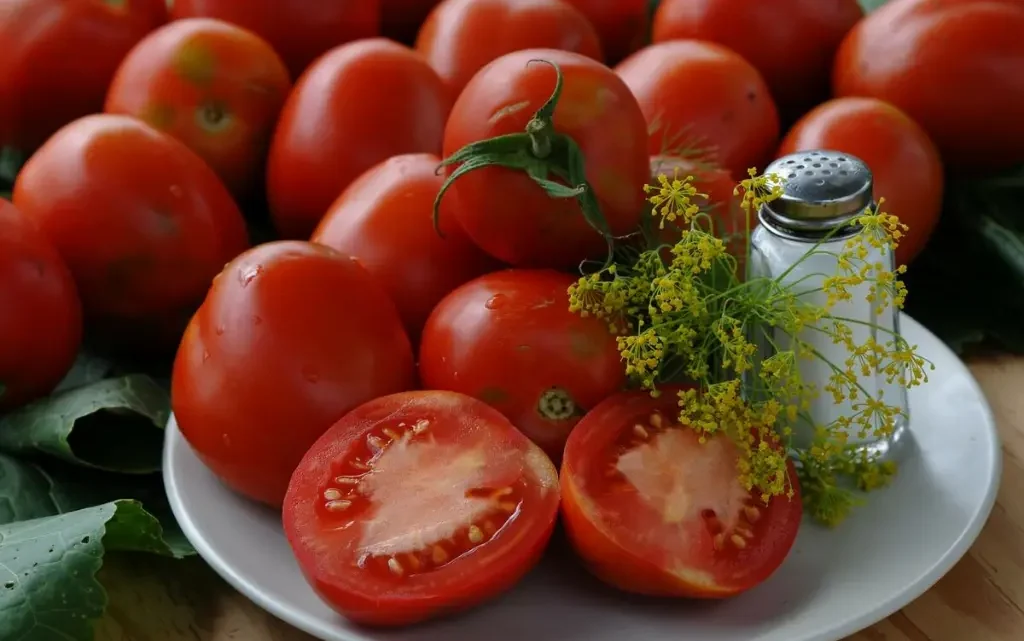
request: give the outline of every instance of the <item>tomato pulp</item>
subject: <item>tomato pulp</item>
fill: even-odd
[[[298,466],[290,481],[283,511],[284,532],[309,583],[334,608],[357,623],[401,626],[473,606],[511,587],[538,561],[550,537],[557,517],[559,494],[556,470],[544,454],[498,412],[473,398],[452,392],[424,391],[397,394],[373,400],[348,413],[315,443]]]
[[[640,108],[624,83],[602,64],[577,53],[544,49],[531,49],[508,54],[493,61],[473,77],[455,103],[444,132],[444,150],[450,186],[443,198],[453,200],[452,208],[469,237],[480,247],[502,261],[516,266],[576,268],[583,259],[605,257],[607,240],[593,225],[598,217],[608,225],[604,233],[619,236],[636,231],[643,208],[643,186],[649,177],[646,126]],[[569,138],[581,151],[584,176],[579,177],[580,198],[553,197],[527,173],[524,162],[552,182],[567,181]],[[560,72],[563,82],[552,116],[543,109],[556,87]],[[500,161],[482,165],[482,152],[497,145]],[[515,133],[514,150],[507,145],[509,138],[493,139]],[[472,154],[452,157],[461,150]]]
[[[490,273],[458,288],[439,303],[425,325],[420,351],[419,368],[421,381],[426,388],[458,391],[481,399],[504,414],[555,461],[560,461],[566,438],[585,411],[619,390],[626,382],[615,337],[610,333],[607,323],[592,317],[583,317],[569,310],[568,287],[577,280],[572,276],[551,270],[515,270]]]
[[[678,398],[667,391],[656,400],[647,392],[625,392],[604,401],[583,418],[569,437],[560,474],[565,528],[578,553],[595,576],[622,590],[649,595],[713,598],[731,597],[764,581],[779,567],[793,546],[802,515],[801,497],[775,497],[766,505],[756,493],[746,490],[738,480],[736,445],[724,435],[716,435],[701,444],[695,431],[677,424]],[[790,463],[790,479],[796,491],[795,471]]]
[[[271,506],[280,506],[291,473],[310,445],[347,411],[372,398],[413,388],[415,376],[412,350],[393,304],[381,287],[358,262],[327,247],[300,241],[279,241],[260,245],[234,259],[215,280],[208,296],[185,330],[173,367],[171,404],[182,433],[205,464],[232,489]]]

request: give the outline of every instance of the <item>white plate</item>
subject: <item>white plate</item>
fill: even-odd
[[[236,496],[217,481],[192,452],[172,420],[167,430],[164,466],[165,485],[176,517],[199,553],[226,580],[264,609],[314,636],[331,641],[659,641],[835,641],[883,619],[925,592],[967,552],[988,516],[995,500],[1001,469],[1000,446],[991,411],[967,368],[935,337],[906,316],[902,326],[906,338],[937,365],[929,383],[911,392],[911,452],[892,487],[877,493],[844,524],[832,532],[806,522],[787,561],[765,584],[730,601],[687,603],[636,599],[608,590],[580,570],[565,547],[556,543],[540,566],[510,593],[493,603],[453,619],[401,630],[378,631],[355,628],[328,608],[305,583],[285,541],[277,513]]]

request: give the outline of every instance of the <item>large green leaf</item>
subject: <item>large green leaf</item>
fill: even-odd
[[[132,374],[67,389],[0,418],[0,450],[21,455],[45,454],[69,462],[102,470],[138,474],[150,473],[160,469],[163,430],[169,415],[169,396],[166,390],[146,375]]]

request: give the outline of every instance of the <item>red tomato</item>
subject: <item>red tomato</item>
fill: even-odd
[[[635,95],[650,126],[649,149],[651,154],[673,155],[680,148],[699,148],[712,160],[736,176],[746,176],[748,167],[763,168],[777,145],[780,125],[777,111],[767,86],[758,71],[739,55],[719,45],[695,40],[679,40],[649,46],[634,54],[617,66],[616,71]]]
[[[384,39],[369,39],[338,47],[319,59],[297,83],[282,112],[270,149],[267,173],[268,198],[274,222],[282,236],[307,239],[334,200],[358,175],[380,162],[399,153],[440,153],[445,122],[451,105],[449,90],[429,65],[411,49]]]
[[[410,44],[414,42],[418,31],[432,9],[439,4],[441,0],[380,0],[382,23],[382,35],[403,43]]]
[[[553,531],[559,503],[557,472],[551,462],[502,415],[478,400],[452,392],[428,391],[397,394],[369,401],[345,416],[315,443],[297,468],[288,487],[283,516],[285,534],[308,581],[327,603],[354,622],[377,625],[402,625],[440,616],[483,602],[511,587],[538,561]]]
[[[122,59],[141,38],[167,20],[165,0],[126,0],[115,2],[100,0],[5,0],[0,11],[0,41],[3,45],[3,62],[0,67],[0,147],[12,146],[27,152],[35,149],[62,126],[75,119],[102,110],[105,93]]]
[[[758,496],[744,489],[737,478],[737,448],[725,435],[716,435],[701,445],[694,430],[676,424],[678,398],[669,392],[654,400],[648,392],[626,392],[606,400],[583,418],[568,440],[561,472],[564,523],[570,540],[591,571],[602,580],[622,590],[648,595],[720,598],[735,595],[764,581],[779,567],[793,546],[802,515],[801,497],[775,497],[766,506]],[[790,478],[796,490],[795,471],[790,463]]]
[[[867,163],[872,172],[876,197],[885,198],[882,210],[895,215],[910,228],[896,249],[897,264],[907,264],[923,249],[939,220],[943,202],[944,180],[943,166],[936,146],[921,127],[897,108],[879,100],[868,98],[841,98],[824,103],[809,113],[796,124],[782,142],[779,155],[809,150],[830,149],[851,154]]]
[[[446,158],[468,145],[510,134],[520,134],[513,151],[503,142],[502,161],[514,166],[527,158],[547,169],[567,171],[565,153],[540,154],[534,150],[526,126],[539,127],[535,142],[544,153],[550,143],[564,148],[564,136],[576,142],[585,161],[585,175],[611,233],[618,236],[633,232],[639,223],[644,197],[642,188],[649,177],[649,162],[645,147],[646,128],[641,111],[624,83],[602,64],[577,53],[536,48],[508,54],[490,63],[471,80],[456,102],[445,129],[444,148]],[[489,165],[464,174],[453,182],[446,196],[456,201],[453,209],[471,240],[500,260],[518,266],[575,267],[584,259],[604,256],[606,241],[586,220],[579,204],[570,198],[552,198],[522,170]],[[538,60],[559,65],[564,82],[552,121],[536,114],[551,96],[558,75],[550,64],[540,64]],[[448,177],[459,168],[448,165]]]
[[[273,126],[291,86],[287,70],[278,56],[266,42],[251,32],[219,20],[197,18],[175,21],[157,30],[141,41],[122,63],[108,93],[105,111],[134,116],[184,142],[213,168],[235,195],[244,197],[259,183]]]
[[[311,239],[357,259],[380,281],[395,302],[406,329],[413,341],[417,342],[429,313],[443,297],[460,285],[497,267],[497,263],[472,243],[446,210],[440,227],[443,237],[434,229],[431,208],[444,178],[435,173],[441,159],[431,154],[409,154],[393,157],[373,167],[353,182],[330,208]]]
[[[499,410],[556,462],[560,460],[566,439],[582,414],[624,386],[625,376],[615,338],[605,322],[592,317],[585,318],[569,310],[568,288],[577,278],[551,270],[507,270],[486,275],[459,287],[438,304],[424,328],[419,365],[420,378],[425,388],[453,390],[478,398]]]
[[[721,237],[747,233],[746,217],[740,206],[740,199],[734,193],[738,183],[727,171],[713,164],[686,157],[657,155],[651,157],[652,184],[656,185],[659,175],[664,176],[668,179],[693,177],[692,183],[699,193],[707,196],[707,198],[697,197],[693,201],[711,216],[712,230],[716,236]],[[674,243],[678,238],[679,228],[678,221],[666,221],[665,228],[666,239]],[[708,230],[708,223],[701,223],[702,229]],[[756,219],[750,221],[751,229],[756,225]]]
[[[202,300],[212,278],[230,260],[248,246],[245,224],[238,208],[213,171],[184,144],[128,116],[102,114],[83,117],[61,129],[25,164],[14,186],[13,203],[37,222],[68,264],[76,281],[88,323],[102,339],[124,349],[174,349],[190,316]]]
[[[463,89],[473,75],[491,61],[507,53],[530,48],[549,48],[576,52],[597,60],[602,57],[598,36],[586,17],[573,7],[561,0],[445,0],[432,12],[422,28],[416,42],[416,48],[457,94]]]
[[[794,119],[829,96],[831,63],[842,39],[864,14],[857,0],[777,0],[751,3],[747,0],[662,0],[655,15],[653,29],[653,41],[658,42],[681,39],[695,39],[715,42],[731,49],[749,61],[764,76],[776,103],[785,114]]]
[[[1024,123],[1019,114],[1024,101],[1024,6],[1019,0],[902,0],[886,4],[862,20],[844,40],[835,61],[833,81],[835,96],[870,96],[889,102],[920,124],[937,144],[947,164],[978,171],[1024,163]]]
[[[647,42],[649,24],[649,0],[567,0],[586,16],[597,29],[605,56],[609,63],[616,63],[642,47]]]
[[[297,78],[317,57],[334,47],[355,40],[380,35],[380,0],[174,0],[171,9],[172,18],[210,17],[220,19],[251,30],[269,42],[286,63],[293,79]]]
[[[320,245],[297,241],[278,241],[255,247],[226,265],[186,330],[173,367],[172,407],[182,433],[199,456],[226,484],[242,494],[274,506],[281,505],[290,475],[310,445],[347,412],[370,399],[411,388],[414,384],[413,353],[393,304],[369,273],[353,259]]]
[[[82,336],[82,315],[80,303],[71,273],[54,247],[32,222],[7,201],[0,198],[0,337],[0,414],[50,393],[66,374],[74,361]]]

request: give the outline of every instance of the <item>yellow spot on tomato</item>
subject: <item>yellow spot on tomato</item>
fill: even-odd
[[[177,74],[191,83],[201,86],[209,84],[214,79],[216,68],[216,59],[212,52],[204,45],[193,40],[187,43],[180,48],[174,62],[174,69]]]

